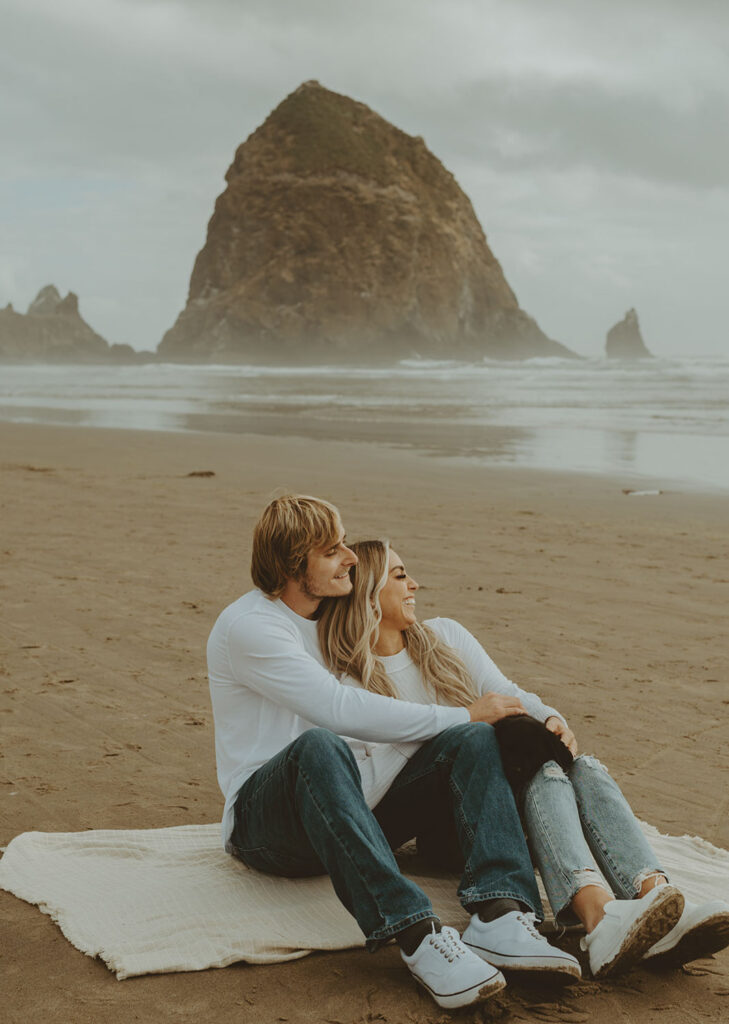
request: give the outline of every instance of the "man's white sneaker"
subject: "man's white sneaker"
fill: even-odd
[[[679,890],[667,884],[654,887],[641,899],[612,901],[606,904],[604,916],[593,930],[580,941],[582,949],[588,951],[591,970],[594,978],[603,977],[627,969],[642,958],[645,953],[671,930],[678,921],[683,911],[684,899]]]
[[[478,957],[463,945],[456,929],[444,926],[441,932],[434,931],[423,939],[413,954],[408,956],[401,950],[402,958],[417,981],[427,989],[433,998],[441,1007],[450,1008],[462,1007],[487,998],[504,988],[505,980],[498,970]]]
[[[693,960],[712,955],[729,945],[729,904],[721,900],[716,900],[699,905],[685,900],[684,911],[675,927],[649,949],[643,959],[663,966],[680,966]]]
[[[539,972],[559,975],[566,981],[575,981],[581,978],[581,968],[576,958],[551,945],[536,929],[534,913],[512,911],[489,922],[483,922],[475,913],[463,935],[462,942],[485,960],[504,970]]]

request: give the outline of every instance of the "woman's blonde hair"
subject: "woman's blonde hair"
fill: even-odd
[[[398,697],[397,692],[374,648],[378,637],[381,614],[379,595],[388,578],[389,566],[389,542],[382,540],[368,540],[348,545],[358,558],[358,564],[349,570],[353,585],[349,596],[324,599],[319,608],[318,633],[322,654],[331,671],[337,674],[347,674],[357,679],[364,689],[387,696]],[[432,693],[436,703],[464,707],[477,698],[475,686],[461,658],[429,626],[416,622],[402,632],[404,644],[414,663],[419,669],[425,686]]]
[[[251,574],[254,585],[271,597],[279,597],[289,579],[301,579],[306,572],[308,554],[311,550],[325,548],[338,542],[341,520],[337,508],[328,502],[311,496],[289,494],[273,499],[263,512],[253,531]]]

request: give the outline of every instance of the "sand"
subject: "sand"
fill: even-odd
[[[2,484],[2,651],[0,659],[0,708],[5,756],[0,783],[2,845],[23,830],[149,827],[216,821],[221,814],[205,668],[205,639],[218,610],[247,588],[251,524],[272,493],[297,489],[324,495],[340,505],[350,538],[387,534],[420,584],[419,613],[455,616],[477,635],[506,674],[560,708],[576,731],[581,748],[596,753],[612,769],[639,815],[671,834],[696,834],[729,849],[729,694],[726,683],[729,502],[726,497],[676,492],[629,498],[620,479],[489,469],[370,446],[251,436],[148,433],[0,424]],[[73,949],[46,915],[2,892],[3,1017],[9,1022],[185,1022],[424,1022],[448,1019],[411,981],[392,946],[372,957],[363,951],[316,955],[291,964],[117,980],[104,966]],[[517,983],[479,1010],[459,1014],[461,1020],[641,1022],[729,1021],[729,950],[682,971],[659,975],[641,968],[610,984],[586,981],[565,993]]]

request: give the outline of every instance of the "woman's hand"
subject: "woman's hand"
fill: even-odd
[[[488,693],[475,700],[468,708],[472,722],[484,722],[492,725],[507,717],[526,714],[527,713],[520,700],[516,698],[496,693]]]
[[[545,721],[546,728],[557,736],[570,751],[573,756],[577,756],[578,748],[576,739],[570,728],[560,719],[555,716],[552,716]]]

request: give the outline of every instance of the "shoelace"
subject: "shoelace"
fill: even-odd
[[[448,928],[443,928],[440,933],[435,933],[432,937],[433,946],[436,951],[444,955],[450,963],[467,953],[466,947],[463,946],[455,930]]]
[[[517,918],[525,927],[532,937],[538,939],[542,939],[543,937],[536,927],[536,916],[532,913],[518,913]]]

